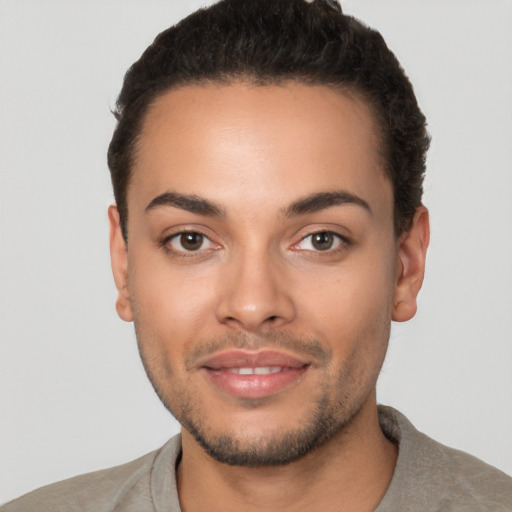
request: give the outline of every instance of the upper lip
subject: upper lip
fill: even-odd
[[[216,370],[224,368],[245,368],[268,367],[297,368],[301,368],[311,363],[299,357],[279,351],[273,350],[260,350],[256,352],[237,349],[232,349],[224,351],[202,358],[198,361],[196,366]]]

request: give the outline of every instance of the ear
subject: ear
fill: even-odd
[[[395,289],[392,320],[400,322],[407,321],[415,315],[417,308],[417,296],[422,286],[425,268],[425,259],[430,237],[429,217],[427,208],[421,205],[416,211],[410,229],[401,235],[398,242],[397,259],[397,279]]]
[[[121,231],[119,211],[115,205],[111,205],[108,210],[108,215],[110,227],[110,249],[111,263],[113,275],[118,294],[116,302],[116,310],[121,319],[128,322],[132,321],[133,317],[128,287],[128,258],[127,247]]]

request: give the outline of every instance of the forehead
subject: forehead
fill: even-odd
[[[232,201],[235,197],[252,198],[266,205],[265,198],[283,203],[316,192],[343,189],[369,200],[391,201],[391,185],[383,171],[376,125],[370,108],[356,96],[342,93],[326,86],[312,86],[294,83],[259,86],[241,83],[226,85],[190,85],[171,90],[156,99],[148,109],[138,143],[128,197],[129,207],[144,208],[153,197],[169,190],[206,196],[221,203]]]

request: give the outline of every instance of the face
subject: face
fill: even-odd
[[[234,85],[187,86],[168,92],[155,101],[146,116],[128,193],[128,246],[124,246],[115,209],[110,210],[112,261],[119,297],[116,307],[123,320],[134,320],[141,355],[148,374],[160,398],[182,424],[186,435],[219,461],[245,465],[281,464],[298,458],[341,431],[373,397],[376,380],[386,352],[391,318],[400,317],[400,304],[406,304],[405,268],[415,269],[405,244],[410,236],[396,238],[393,229],[393,195],[391,183],[384,173],[371,112],[362,101],[322,86],[298,85],[264,86]]]

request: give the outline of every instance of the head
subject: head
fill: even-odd
[[[376,382],[386,352],[391,320],[406,320],[414,315],[428,241],[428,218],[420,200],[427,139],[424,120],[406,76],[378,33],[345,16],[334,2],[226,0],[198,12],[161,34],[127,73],[118,104],[118,124],[108,153],[117,205],[110,209],[112,263],[119,295],[116,309],[124,320],[134,320],[142,359],[156,392],[184,427],[184,443],[200,445],[217,461],[246,465],[284,464],[300,458],[354,424],[356,418],[371,418]]]

